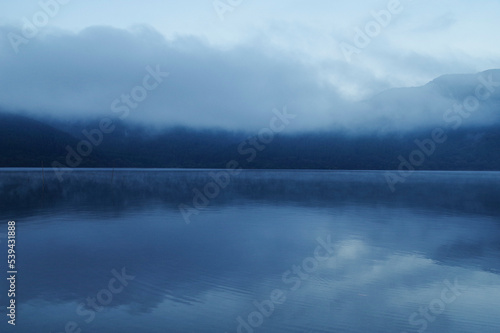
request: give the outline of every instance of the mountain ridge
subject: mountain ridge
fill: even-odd
[[[417,168],[428,170],[500,170],[500,96],[500,89],[492,92],[488,99],[470,119],[462,118],[453,120],[450,113],[447,123],[445,114],[453,101],[460,102],[460,98],[476,93],[480,76],[495,86],[500,78],[500,70],[494,69],[475,74],[457,74],[441,76],[420,87],[391,89],[373,97],[370,101],[372,108],[392,108],[400,110],[394,119],[381,119],[378,131],[309,131],[275,134],[269,143],[250,131],[236,131],[209,128],[199,129],[178,126],[159,129],[113,119],[113,130],[108,133],[95,134],[100,122],[96,119],[65,122],[53,119],[11,113],[0,109],[0,167],[37,167],[42,164],[63,167],[139,167],[172,168],[224,168],[230,160],[239,161],[241,166],[247,168],[294,169],[358,169],[391,170],[401,168],[401,158],[408,160],[414,151],[426,151],[415,142],[426,142],[435,146],[431,154],[424,154],[425,161]],[[424,107],[435,109],[444,116],[436,120],[437,125],[415,125],[413,129],[390,130],[390,122],[397,123],[401,119],[411,119],[413,113],[432,112]],[[432,139],[435,130],[440,130],[446,138],[443,143]],[[474,117],[490,117],[491,123],[474,121]],[[432,95],[444,97],[438,100],[428,97]],[[94,133],[93,139],[88,137],[88,133]],[[87,155],[84,149],[91,150]]]

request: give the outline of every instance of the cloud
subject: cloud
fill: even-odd
[[[15,54],[6,35],[10,32],[23,33],[12,26],[0,26],[1,43],[0,58],[0,100],[4,109],[25,111],[40,117],[52,117],[72,120],[86,118],[126,116],[128,121],[167,126],[177,125],[255,130],[267,126],[273,115],[272,109],[285,107],[297,116],[288,130],[339,129],[364,129],[379,130],[410,129],[423,126],[434,126],[442,123],[442,116],[453,100],[431,86],[401,90],[389,90],[373,98],[360,102],[345,97],[350,89],[357,95],[361,86],[353,84],[352,77],[364,80],[363,93],[370,94],[393,86],[390,80],[375,72],[358,67],[346,67],[343,61],[334,60],[316,63],[307,55],[284,50],[259,39],[229,47],[216,46],[201,37],[183,35],[169,40],[152,27],[140,25],[125,30],[103,26],[93,26],[76,33],[60,30],[51,30],[21,46],[20,52]],[[433,59],[415,56],[417,68],[424,67]],[[152,71],[168,73],[156,84],[151,76]],[[141,99],[126,103],[126,96],[131,94]],[[144,89],[144,84],[153,89]]]
[[[321,85],[317,77],[318,73],[298,60],[275,51],[267,54],[251,45],[245,45],[223,50],[210,46],[200,38],[187,36],[168,41],[152,28],[143,27],[127,30],[104,27],[90,27],[77,34],[65,32],[47,35],[42,38],[31,40],[17,55],[10,49],[8,40],[3,40],[0,85],[2,89],[0,96],[4,108],[17,109],[59,117],[74,118],[111,114],[111,104],[117,98],[130,93],[135,86],[142,85],[149,66],[169,73],[169,77],[130,113],[129,120],[163,123],[167,125],[180,124],[195,126],[246,127],[261,127],[267,124],[272,116],[272,109],[286,106],[294,110],[304,110],[301,125],[305,127],[320,125],[318,114],[327,115],[328,107],[342,102],[333,87]]]
[[[433,20],[431,20],[417,29],[417,31],[424,32],[441,31],[447,29],[448,29],[458,22],[457,21],[457,20],[452,13],[448,13],[438,17]]]

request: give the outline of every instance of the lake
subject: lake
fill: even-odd
[[[0,173],[1,269],[7,277],[7,221],[16,221],[16,327],[7,324],[6,310],[9,285],[5,277],[0,284],[3,307],[0,332],[151,332],[306,332],[398,333],[407,332],[500,332],[500,172],[415,172],[391,191],[382,171],[243,171],[205,170],[79,169],[63,174],[61,180],[49,169],[1,169]]]

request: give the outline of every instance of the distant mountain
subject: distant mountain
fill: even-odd
[[[442,143],[433,142],[430,130],[426,130],[395,134],[352,136],[339,133],[305,133],[293,135],[277,135],[269,145],[257,140],[252,141],[245,133],[210,130],[196,130],[184,128],[168,129],[149,136],[144,129],[130,127],[117,123],[114,133],[104,134],[100,145],[92,147],[92,153],[88,156],[81,156],[81,162],[76,165],[69,165],[66,159],[70,150],[78,154],[78,143],[87,140],[80,132],[77,138],[48,125],[24,117],[1,114],[0,119],[0,167],[40,167],[42,160],[47,167],[57,160],[59,166],[94,167],[220,168],[225,168],[232,159],[244,168],[297,169],[371,169],[375,170],[398,169],[402,162],[401,157],[408,162],[417,161],[413,167],[420,170],[500,170],[500,126],[469,128],[446,132],[447,139]],[[88,124],[89,131],[99,125]],[[75,162],[74,154],[69,160]],[[420,165],[420,157],[424,157]]]
[[[482,126],[493,124],[500,124],[500,69],[494,69],[475,74],[457,74],[441,76],[420,87],[395,88],[384,91],[364,102],[367,127],[374,128],[378,131],[407,131],[417,128],[446,125],[446,119],[452,118],[446,114],[454,105],[459,105],[476,108],[474,112],[466,111],[462,117],[467,120],[463,122],[467,127]]]
[[[240,166],[246,168],[293,169],[371,169],[375,170],[398,169],[439,170],[500,170],[500,78],[500,70],[493,70],[473,75],[444,75],[421,87],[390,89],[363,103],[375,113],[384,114],[383,109],[396,110],[393,117],[383,117],[370,125],[378,130],[356,131],[314,132],[290,134],[278,134],[271,138],[258,138],[255,133],[235,132],[211,129],[199,130],[181,127],[160,130],[114,120],[103,126],[100,119],[65,123],[53,120],[35,119],[0,111],[0,167],[39,167],[43,162],[45,166],[96,167],[225,168],[229,161],[235,161]],[[477,110],[468,112],[464,103],[473,102],[477,99]],[[452,104],[462,106],[460,110],[453,110]],[[431,125],[427,118],[434,119],[435,126]]]
[[[53,161],[64,162],[65,150],[66,145],[76,146],[78,140],[74,137],[47,124],[23,116],[2,112],[0,112],[0,167],[40,167],[43,161],[46,167]],[[89,166],[95,163],[95,157],[91,157],[81,166]]]

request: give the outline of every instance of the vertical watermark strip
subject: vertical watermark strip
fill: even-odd
[[[16,255],[15,251],[16,247],[16,221],[8,221],[8,238],[7,263],[8,267],[7,274],[7,281],[9,281],[9,289],[7,295],[9,300],[7,310],[8,324],[15,326],[16,324],[16,278],[17,274],[16,263]]]

